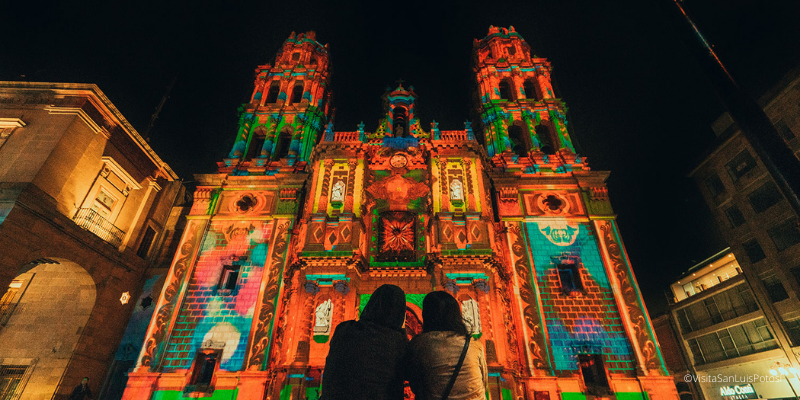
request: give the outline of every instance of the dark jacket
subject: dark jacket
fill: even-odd
[[[367,321],[345,321],[338,325],[331,340],[330,348],[322,378],[322,400],[350,399],[354,400],[365,399],[393,399],[402,400],[404,394],[402,365],[408,349],[408,340],[404,332]]]
[[[89,389],[88,385],[84,386],[80,383],[73,391],[68,400],[83,400],[86,398],[92,398],[91,390]]]

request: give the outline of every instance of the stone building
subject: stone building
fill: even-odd
[[[514,29],[491,27],[487,36],[474,42],[475,118],[460,129],[444,130],[434,120],[426,124],[419,120],[414,87],[399,86],[386,91],[376,130],[335,131],[331,123],[329,51],[309,32],[288,37],[273,62],[257,67],[253,95],[242,108],[234,146],[215,173],[195,175],[198,184],[185,232],[161,294],[136,368],[131,372],[123,399],[172,399],[213,395],[215,399],[318,399],[329,340],[339,322],[356,318],[375,288],[387,282],[401,286],[407,294],[406,330],[409,337],[421,332],[421,299],[431,290],[447,290],[457,298],[477,340],[483,344],[490,371],[486,398],[501,399],[677,399],[675,387],[668,375],[622,242],[604,184],[609,172],[591,171],[584,157],[575,153],[568,131],[564,102],[553,94],[548,60],[532,56],[530,47]]]
[[[139,294],[148,268],[162,256],[160,249],[172,233],[167,221],[175,205],[183,200],[185,190],[173,171],[152,150],[96,85],[50,83],[0,82],[0,287],[5,289],[0,300],[0,399],[64,399],[85,375],[90,378],[90,386],[97,395],[132,310],[133,298]]]

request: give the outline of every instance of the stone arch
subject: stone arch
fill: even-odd
[[[4,316],[0,321],[6,324],[0,331],[0,354],[12,356],[17,364],[33,365],[29,380],[23,389],[27,397],[51,397],[56,390],[82,335],[96,302],[97,290],[91,275],[79,264],[63,258],[40,258],[21,267],[5,294],[8,302]]]

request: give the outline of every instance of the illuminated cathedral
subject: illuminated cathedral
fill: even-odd
[[[569,134],[565,103],[553,94],[550,62],[537,56],[514,28],[490,27],[487,37],[473,42],[474,118],[453,130],[418,119],[414,87],[400,85],[382,95],[383,112],[374,131],[366,131],[362,122],[355,131],[335,131],[331,119],[329,50],[310,32],[289,36],[271,64],[258,66],[251,101],[241,107],[235,144],[214,173],[195,175],[198,185],[184,233],[159,298],[136,367],[130,372],[124,400],[137,400],[209,397],[216,399],[318,399],[330,338],[340,322],[357,318],[373,291],[387,282],[404,288],[407,300],[406,332],[410,338],[421,331],[421,299],[432,290],[446,290],[457,298],[474,337],[484,345],[489,371],[487,399],[576,400],[601,397],[625,400],[678,399],[673,380],[669,377],[622,241],[606,188],[607,172],[591,170],[585,156],[577,154]]]

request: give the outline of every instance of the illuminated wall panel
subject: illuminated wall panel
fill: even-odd
[[[525,224],[534,266],[540,287],[545,321],[551,342],[556,371],[561,372],[578,370],[576,353],[603,354],[607,369],[613,373],[634,372],[634,358],[626,336],[597,244],[588,224],[571,222],[562,219],[553,221],[531,222]],[[577,261],[583,287],[582,293],[567,294],[563,292],[556,266],[560,263]]]
[[[213,347],[224,343],[222,369],[234,371],[241,369],[245,355],[247,342],[268,248],[271,226],[266,223],[256,229],[248,221],[243,228],[229,221],[213,221],[201,248],[196,267],[175,325],[165,357],[165,369],[182,369],[189,368],[197,350],[205,343],[213,342]],[[232,291],[221,290],[218,286],[224,265],[240,265],[240,276],[236,289]],[[236,229],[242,230],[237,234]]]

